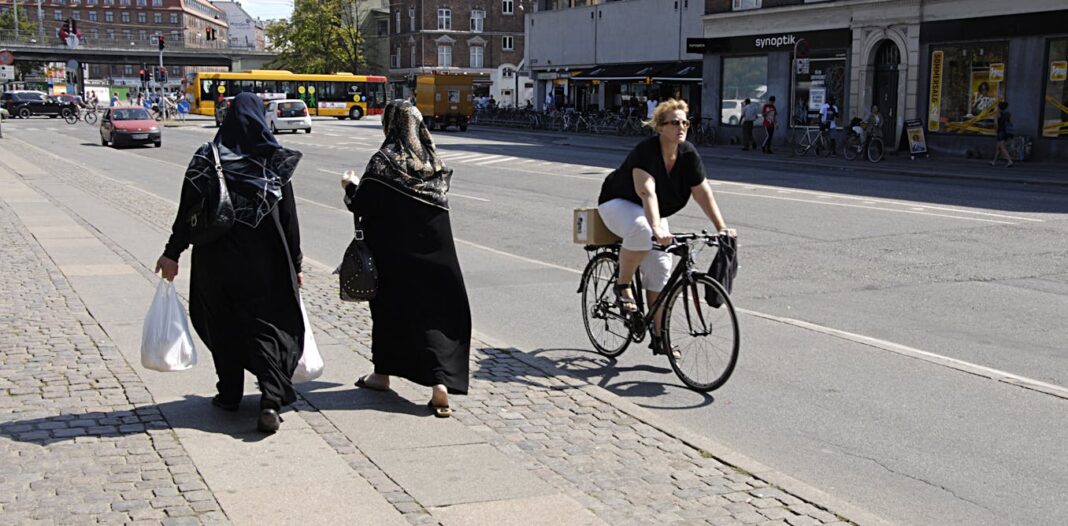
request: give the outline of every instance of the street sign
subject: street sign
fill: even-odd
[[[12,65],[0,65],[0,80],[15,80],[15,67]]]
[[[13,65],[15,58],[13,53],[6,49],[4,50],[0,50],[0,65]]]
[[[79,65],[78,61],[74,59],[70,59],[67,63],[67,69],[73,71],[78,69]]]

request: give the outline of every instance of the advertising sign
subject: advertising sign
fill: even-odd
[[[15,70],[14,66],[10,65],[0,65],[0,80],[15,80]]]
[[[1068,80],[1068,61],[1052,61],[1050,64],[1049,80],[1053,82],[1063,82]]]
[[[931,64],[928,129],[931,131],[938,131],[940,126],[940,112],[943,68],[944,52],[940,50],[937,50],[932,53]]]
[[[991,63],[989,71],[989,79],[993,81],[1003,81],[1005,73],[1005,67],[1004,63]]]
[[[919,154],[926,154],[927,150],[923,123],[918,119],[911,119],[905,121],[906,132],[908,140],[910,157],[914,157]]]

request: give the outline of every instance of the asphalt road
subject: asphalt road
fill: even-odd
[[[540,136],[471,131],[435,133],[440,153],[455,170],[451,198],[453,223],[478,333],[544,358],[781,471],[901,524],[1059,524],[1068,514],[1068,386],[1068,329],[1063,318],[1068,309],[1068,201],[1065,190],[986,182],[923,179],[767,165],[757,153],[751,162],[705,161],[729,224],[740,231],[741,267],[733,298],[741,313],[742,351],[739,366],[728,384],[707,396],[689,391],[674,376],[666,360],[637,345],[613,362],[592,352],[582,326],[576,285],[587,255],[570,240],[571,209],[594,205],[601,180],[626,152],[553,145]],[[333,266],[351,236],[351,218],[342,207],[339,176],[346,168],[361,171],[382,138],[377,120],[349,121],[316,120],[313,134],[281,135],[281,143],[306,153],[295,180],[305,257]],[[176,200],[184,166],[197,145],[212,138],[214,127],[165,128],[162,148],[101,148],[95,127],[36,119],[4,122],[4,134],[160,196]],[[695,203],[670,220],[675,231],[709,228]]]

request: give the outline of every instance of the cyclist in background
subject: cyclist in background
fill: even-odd
[[[876,131],[882,124],[882,118],[878,105],[872,105],[869,114],[857,125],[851,128],[858,136],[860,141],[857,150],[858,153],[862,152],[868,138],[867,130],[871,130],[872,133],[877,133]]]
[[[619,274],[614,292],[621,310],[635,313],[638,309],[631,286],[635,271],[641,267],[648,304],[654,303],[669,279],[672,265],[672,254],[653,250],[653,240],[662,245],[669,245],[673,240],[666,218],[681,210],[692,196],[718,231],[736,236],[734,229],[728,229],[706,178],[703,163],[694,146],[685,140],[690,123],[687,119],[688,105],[683,100],[668,99],[657,105],[645,125],[656,129],[657,135],[643,140],[632,150],[621,166],[605,178],[598,200],[599,213],[607,228],[622,239]],[[655,317],[655,331],[651,346],[654,352],[661,353],[659,312]]]

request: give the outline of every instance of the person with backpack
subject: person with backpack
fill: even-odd
[[[829,97],[820,108],[820,128],[821,132],[827,133],[830,140],[831,156],[836,155],[836,139],[835,134],[838,128],[837,123],[839,112],[838,108],[833,97]]]
[[[1011,119],[1011,114],[1007,110],[1008,104],[1005,100],[997,104],[997,109],[994,113],[994,117],[996,125],[996,144],[994,157],[990,164],[996,166],[999,154],[1003,155],[1007,162],[1006,167],[1011,167],[1014,163],[1007,148],[1007,142],[1014,137],[1014,131]]]

